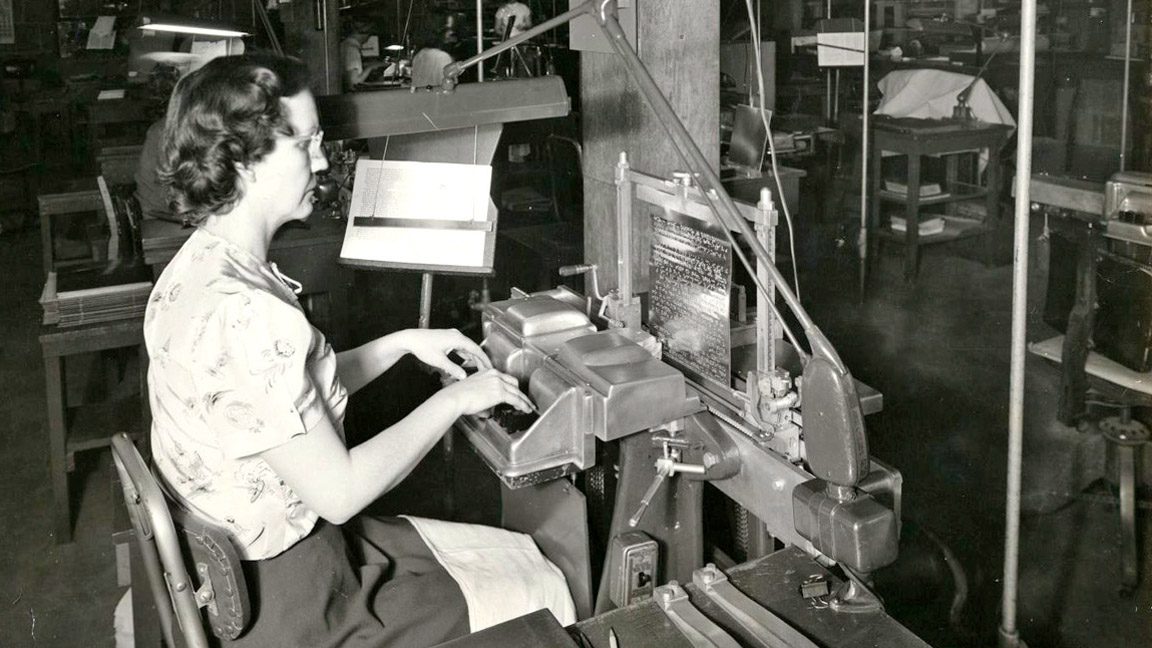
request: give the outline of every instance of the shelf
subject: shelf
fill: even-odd
[[[917,204],[921,206],[926,206],[970,200],[986,197],[988,193],[988,188],[966,183],[955,182],[943,188],[945,193],[933,196],[921,197]],[[907,195],[882,189],[877,193],[880,199],[907,205],[909,200]]]
[[[972,219],[950,216],[942,216],[946,222],[944,231],[934,234],[920,235],[918,239],[919,245],[947,242],[980,235],[986,232],[990,229],[983,221]],[[889,227],[885,227],[879,230],[879,238],[903,244],[906,240],[906,233],[894,231]]]

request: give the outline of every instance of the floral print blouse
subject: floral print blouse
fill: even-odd
[[[347,393],[336,375],[336,355],[321,333],[309,324],[295,296],[299,285],[279,273],[274,264],[261,261],[243,249],[201,229],[196,230],[156,281],[146,312],[144,331],[150,362],[148,380],[153,419],[152,448],[157,467],[175,495],[191,508],[230,529],[243,559],[270,559],[309,534],[318,519],[258,454],[306,433],[325,417],[342,435]]]

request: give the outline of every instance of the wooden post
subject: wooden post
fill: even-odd
[[[628,78],[626,69],[614,54],[583,52],[581,62],[581,107],[584,144],[584,238],[586,262],[598,264],[604,289],[616,287],[616,193],[614,173],[620,152],[625,151],[633,168],[664,177],[686,168],[657,119]],[[638,54],[715,170],[719,165],[719,3],[690,0],[665,0],[658,3],[640,3],[637,20]],[[634,203],[632,249],[634,291],[647,292],[650,239],[647,210]]]

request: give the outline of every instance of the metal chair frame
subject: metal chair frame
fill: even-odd
[[[189,511],[173,507],[160,482],[126,434],[118,433],[111,440],[113,455],[150,588],[155,600],[164,640],[168,646],[176,647],[176,632],[184,640],[182,644],[193,648],[206,648],[210,646],[201,609],[207,607],[208,623],[216,637],[236,638],[244,630],[250,617],[247,590],[241,574],[238,557],[222,529]],[[188,566],[194,563],[199,585],[190,576]],[[223,575],[212,567],[225,565]],[[191,561],[185,558],[186,549],[193,556]]]

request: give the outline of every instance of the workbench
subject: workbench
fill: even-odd
[[[914,281],[918,271],[920,246],[987,234],[999,218],[1000,172],[999,154],[1013,129],[1006,125],[963,120],[936,120],[875,116],[871,126],[870,193],[871,203],[868,224],[869,260],[875,260],[880,238],[903,244],[905,248],[905,280]],[[881,167],[882,156],[885,151],[908,156],[907,192],[902,194],[884,189]],[[922,177],[922,160],[924,156],[943,157],[946,170],[941,194],[921,197]],[[958,180],[958,154],[983,153],[987,155],[986,181],[966,183]],[[919,231],[919,212],[923,206],[949,204],[944,231],[922,236]],[[906,229],[902,234],[884,226],[881,205],[887,201],[904,205]],[[982,218],[965,217],[955,214],[950,207],[956,203],[974,200],[983,201],[984,213]]]

